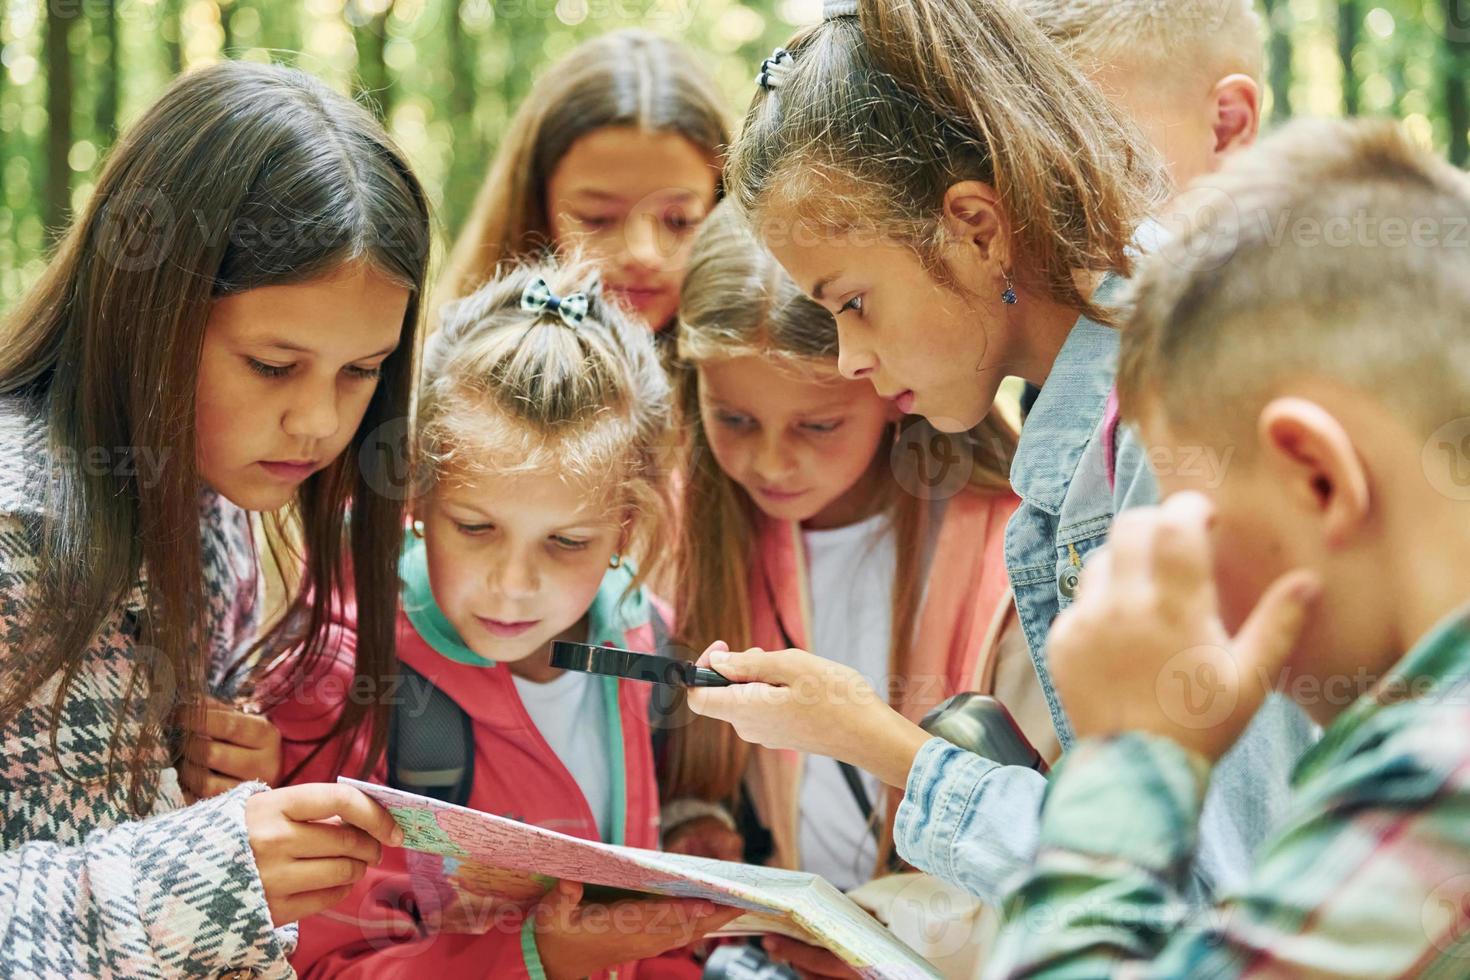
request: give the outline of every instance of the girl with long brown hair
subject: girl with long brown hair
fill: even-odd
[[[923,417],[905,416],[864,382],[843,379],[837,369],[837,328],[829,311],[805,297],[728,202],[717,208],[696,239],[681,303],[674,377],[688,440],[680,534],[676,623],[681,642],[698,650],[718,639],[737,646],[805,647],[856,669],[901,712],[914,720],[954,692],[1003,688],[1015,711],[1036,723],[1028,733],[1043,747],[1055,742],[1023,641],[1000,646],[1002,633],[1017,638],[1003,555],[1005,522],[1017,504],[1006,478],[1017,435],[996,410],[963,434],[941,434]],[[729,800],[742,788],[771,844],[748,856],[820,874],[847,891],[891,867],[891,823],[898,796],[832,760],[749,747],[725,724],[698,718],[673,728],[665,768],[665,795],[673,799],[665,834],[668,848],[719,855],[714,814],[683,799]]]
[[[65,235],[45,274],[0,327],[0,766],[0,962],[25,973],[148,976],[252,970],[271,977],[287,974],[286,945],[274,928],[332,903],[398,835],[387,812],[356,791],[319,784],[272,791],[256,780],[187,808],[173,762],[178,718],[253,651],[303,645],[314,658],[327,646],[328,598],[347,588],[366,612],[358,674],[365,690],[384,690],[393,670],[397,547],[404,505],[373,456],[373,441],[407,415],[430,238],[426,196],[404,159],[368,112],[303,73],[279,67],[224,62],[179,78],[118,142],[84,211]],[[301,552],[278,557],[304,568],[304,588],[276,627],[259,638],[258,564],[248,512],[303,527]],[[343,723],[382,715],[368,697]],[[314,822],[334,815],[362,829],[328,828]]]
[[[989,413],[1002,378],[1015,375],[1041,388],[1023,426],[1009,478],[1022,500],[1006,528],[1005,561],[1031,658],[1063,750],[1073,743],[1067,712],[1052,682],[1044,648],[1051,625],[1076,594],[1082,570],[1121,509],[1157,499],[1143,449],[1109,409],[1119,343],[1116,322],[1140,227],[1167,187],[1156,154],[1063,53],[1010,0],[829,0],[826,17],[773,56],[730,159],[728,184],[762,239],[805,292],[837,318],[840,371],[947,431],[964,431]],[[1034,848],[1046,778],[1026,766],[1002,764],[934,738],[863,690],[867,683],[849,668],[799,651],[713,651],[707,661],[744,684],[689,695],[691,709],[729,720],[751,741],[838,757],[905,791],[894,828],[899,851],[910,863],[995,904]],[[1192,873],[1197,898],[1241,880],[1289,799],[1290,770],[1315,733],[1298,709],[1276,698],[1213,775]],[[1098,677],[1095,697],[1107,698],[1107,677]]]
[[[667,329],[676,313],[683,267],[693,233],[721,194],[720,175],[729,130],[716,88],[685,47],[641,30],[619,30],[584,43],[546,70],[518,109],[449,258],[434,305],[463,297],[490,278],[500,264],[524,260],[549,251],[575,251],[595,261],[603,273],[603,291],[655,332]]]

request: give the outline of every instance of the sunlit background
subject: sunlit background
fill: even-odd
[[[371,101],[412,159],[437,205],[441,236],[456,232],[513,109],[541,69],[582,40],[617,27],[638,25],[681,40],[704,53],[737,118],[749,98],[756,64],[798,26],[819,18],[819,0],[285,0],[0,0],[0,309],[5,309],[38,274],[54,235],[91,194],[100,161],[118,130],[135,118],[177,72],[224,57],[291,62]],[[1380,114],[1401,117],[1419,135],[1463,166],[1470,155],[1470,115],[1466,79],[1470,71],[1470,0],[1263,0],[1260,7],[1270,26],[1267,107],[1273,121],[1292,115]]]

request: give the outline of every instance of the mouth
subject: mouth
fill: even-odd
[[[800,490],[795,491],[758,487],[757,494],[764,499],[777,503],[787,503],[798,499],[806,495],[810,491]]]
[[[912,413],[916,398],[915,393],[911,390],[904,390],[892,396],[881,396],[895,404],[899,411],[906,415]]]
[[[507,639],[520,636],[539,624],[540,620],[514,621],[499,620],[487,617],[476,616],[475,618],[486,631],[495,637]]]
[[[606,290],[620,299],[627,305],[640,310],[660,299],[665,295],[666,291],[663,287],[623,285],[609,285]]]
[[[261,461],[259,465],[269,473],[279,479],[286,482],[301,482],[323,467],[323,460],[282,460],[280,461]]]

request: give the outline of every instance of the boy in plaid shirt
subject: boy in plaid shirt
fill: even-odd
[[[1119,383],[1124,413],[1139,424],[1167,501],[1119,516],[1108,546],[1086,567],[1075,604],[1057,620],[1049,639],[1048,658],[1080,742],[1059,764],[1049,785],[1034,864],[1006,905],[1006,926],[990,971],[1005,976],[1463,976],[1470,972],[1470,567],[1470,215],[1470,181],[1386,122],[1296,123],[1191,192],[1193,225],[1150,260],[1137,281],[1135,314],[1123,333]],[[1209,773],[1272,688],[1291,696],[1327,730],[1294,773],[1294,805],[1244,885],[1192,917],[1181,898]],[[1210,452],[1226,469],[1197,465]]]

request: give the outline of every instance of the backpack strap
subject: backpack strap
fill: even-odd
[[[653,684],[648,706],[653,757],[657,764],[663,760],[675,711],[681,702],[682,692],[672,686]],[[650,602],[648,606],[650,627],[654,642],[654,653],[663,656],[678,657],[678,652],[672,649],[669,627],[655,604]]]
[[[457,703],[420,673],[400,661],[400,695],[392,705],[387,750],[387,780],[390,787],[458,805],[468,804],[474,771],[474,742],[471,718]]]

